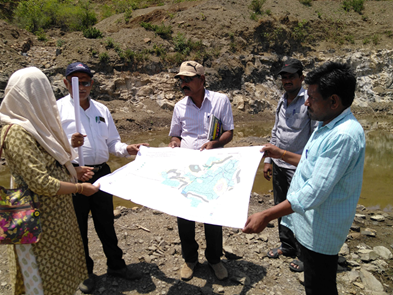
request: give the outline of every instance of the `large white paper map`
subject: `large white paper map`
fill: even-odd
[[[135,160],[110,174],[99,179],[95,182],[101,184],[100,189],[124,199],[130,200],[138,204],[176,216],[195,221],[212,224],[239,228],[243,227],[247,219],[249,199],[255,176],[258,166],[263,155],[260,151],[261,146],[251,147],[225,148],[200,151],[180,148],[152,148],[142,146]]]

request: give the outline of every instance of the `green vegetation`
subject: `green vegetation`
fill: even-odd
[[[83,33],[84,37],[92,39],[102,38],[103,36],[102,32],[98,29],[94,27],[90,27],[84,30],[83,29]]]
[[[344,0],[342,4],[342,8],[346,11],[348,12],[352,9],[356,12],[360,14],[364,8],[364,0]]]
[[[124,19],[126,23],[128,23],[132,16],[132,8],[128,8],[124,13]]]
[[[58,47],[62,47],[64,45],[65,41],[61,39],[60,39],[56,41],[56,46]]]
[[[107,49],[112,48],[114,48],[115,44],[114,45],[114,40],[111,38],[107,38],[105,42],[105,46]]]
[[[363,44],[365,45],[370,43],[370,38],[366,37],[368,38],[366,38],[363,40]]]
[[[308,22],[306,20],[302,20],[304,21],[298,22],[297,27],[296,25],[293,29],[292,36],[295,40],[301,41],[304,41],[307,34],[307,26]]]
[[[249,7],[252,11],[250,15],[250,19],[257,21],[259,15],[263,15],[264,13],[264,11],[262,9],[263,4],[267,1],[265,0],[252,0],[252,1]],[[269,9],[269,16],[271,12]]]
[[[345,35],[345,40],[352,44],[355,44],[354,36],[352,35],[347,35],[346,37]]]
[[[165,26],[163,23],[160,25],[154,25],[148,22],[141,22],[140,25],[147,30],[154,31],[157,36],[158,34],[161,38],[166,39],[170,39],[171,37],[172,32],[172,28],[169,24],[169,26]]]
[[[372,41],[374,45],[377,45],[380,41],[380,36],[378,34],[374,34],[372,38]]]
[[[311,6],[312,4],[312,0],[299,0],[300,3],[306,6]]]
[[[34,33],[40,30],[55,26],[65,30],[82,30],[95,24],[97,20],[95,13],[92,9],[89,1],[80,1],[76,7],[71,2],[58,0],[22,0],[14,10],[14,22],[23,28]]]
[[[35,32],[35,36],[36,35],[38,40],[41,41],[46,41],[44,42],[48,41],[47,37],[44,31],[45,30],[40,29],[39,30]]]
[[[104,53],[99,54],[99,58],[100,62],[104,63],[108,62],[110,58],[109,57],[108,53],[106,52],[102,52]]]

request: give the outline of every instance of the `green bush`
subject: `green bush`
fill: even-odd
[[[126,49],[125,51],[125,55],[126,59],[130,61],[134,61],[136,53],[135,55],[135,52],[130,49]]]
[[[21,1],[15,10],[15,22],[20,26],[25,29],[31,32],[36,32],[40,29],[48,27],[52,22],[49,16],[45,12],[45,8],[46,0],[28,0],[26,1]]]
[[[102,18],[104,19],[109,17],[113,15],[114,14],[114,10],[113,10],[112,6],[110,6],[106,4],[105,4],[100,7],[100,13]]]
[[[145,22],[141,22],[140,25],[147,30],[153,31],[158,35],[164,39],[170,39],[172,32],[172,28],[169,24],[169,26],[166,26],[162,23],[160,26],[151,24],[152,23]]]
[[[111,38],[107,38],[105,42],[105,46],[107,49],[110,48],[114,48],[115,44],[114,45],[114,40]]]
[[[252,1],[249,7],[255,14],[262,15],[263,13],[262,7],[266,0],[252,0]]]
[[[58,47],[62,47],[64,45],[65,41],[61,39],[60,39],[56,41],[56,46]]]
[[[32,32],[38,31],[41,29],[46,29],[52,26],[56,26],[66,30],[83,30],[95,24],[97,20],[95,13],[92,9],[89,1],[83,0],[76,5],[68,1],[58,0],[22,0],[15,10],[14,20],[17,25]]]
[[[166,49],[161,45],[154,45],[153,48],[154,52],[157,56],[164,57],[166,56]]]
[[[342,4],[342,7],[345,11],[349,12],[352,8],[355,12],[360,13],[365,9],[364,8],[364,0],[344,0]]]
[[[96,39],[104,37],[103,36],[102,32],[98,29],[94,27],[90,27],[84,30],[83,29],[83,33],[84,37],[92,39]]]
[[[133,9],[129,8],[124,12],[124,19],[126,23],[128,23],[132,16],[132,10]]]
[[[372,41],[374,45],[377,45],[380,41],[380,36],[378,34],[374,34],[372,38]]]
[[[99,54],[99,58],[100,62],[101,62],[105,63],[109,61],[109,58],[110,60],[108,53],[106,52],[102,52],[104,53]]]
[[[40,29],[39,30],[35,32],[35,36],[36,35],[38,40],[41,41],[48,41],[47,37],[44,31],[45,30]]]
[[[312,0],[299,0],[300,3],[306,6],[311,6],[312,4]]]

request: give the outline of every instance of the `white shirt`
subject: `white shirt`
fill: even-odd
[[[129,155],[127,151],[127,144],[121,142],[120,137],[109,110],[106,106],[90,98],[90,105],[88,109],[84,110],[79,105],[81,116],[81,133],[87,135],[84,139],[84,143],[82,147],[85,165],[99,165],[109,160],[109,153],[119,156],[125,157]],[[70,143],[72,134],[76,133],[76,129],[74,107],[74,102],[70,95],[68,95],[56,101],[59,110],[62,126]],[[72,162],[78,164],[78,157]]]
[[[207,90],[205,88],[205,95],[200,109],[195,105],[191,98],[187,96],[175,104],[169,136],[181,138],[181,148],[198,149],[205,143],[208,142],[207,136],[209,126],[210,114],[212,114],[222,121],[224,131],[233,130],[234,126],[231,105],[228,97],[224,94]]]

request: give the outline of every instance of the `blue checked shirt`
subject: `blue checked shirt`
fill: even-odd
[[[282,218],[282,224],[290,228],[295,234],[298,241],[305,247],[315,252],[327,255],[333,255],[337,254],[345,241],[354,217],[361,190],[365,155],[365,138],[363,129],[351,112],[349,107],[337,117],[325,126],[320,123],[305,146],[302,156],[291,183],[287,198],[295,212]]]

